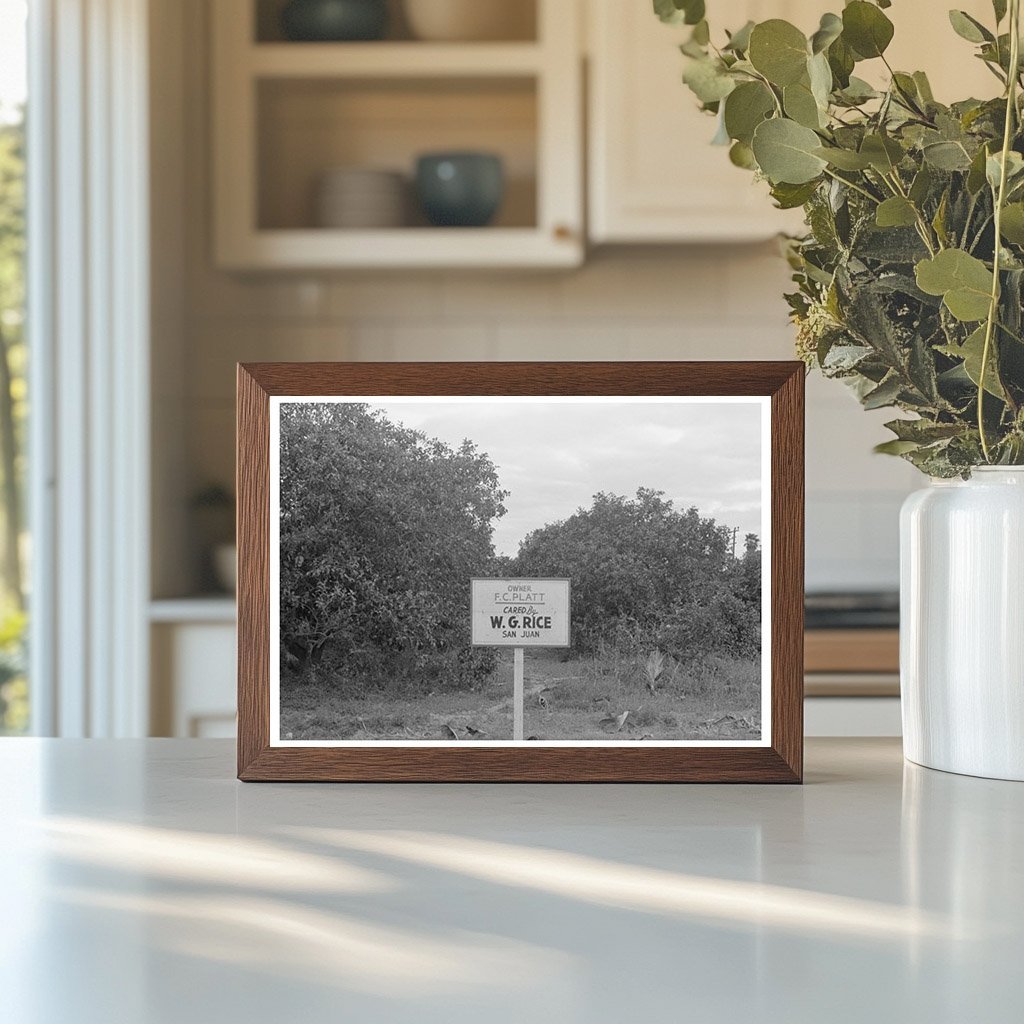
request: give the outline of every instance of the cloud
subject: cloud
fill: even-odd
[[[589,506],[595,493],[602,491],[631,496],[642,486],[662,491],[679,508],[695,507],[742,534],[761,533],[761,404],[756,401],[571,401],[542,399],[525,401],[374,401],[390,419],[457,446],[467,437],[494,460],[503,487],[512,493],[506,501],[508,512],[495,526],[495,547],[501,554],[515,554],[522,539],[535,528],[570,516],[577,508]]]

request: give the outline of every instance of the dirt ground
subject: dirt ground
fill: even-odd
[[[698,667],[669,664],[652,685],[641,661],[618,656],[564,660],[562,652],[538,649],[525,652],[524,737],[534,740],[751,740],[760,738],[760,671],[757,663],[714,658]],[[417,698],[351,694],[340,679],[317,684],[281,684],[281,739],[308,740],[508,740],[512,738],[512,651],[503,651],[497,669],[472,692],[436,692]]]

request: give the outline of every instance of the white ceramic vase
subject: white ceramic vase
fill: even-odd
[[[904,751],[907,759],[927,767],[968,775],[1024,781],[1024,467],[983,467],[975,470],[970,480],[938,481],[908,497],[901,514],[901,615],[900,648]]]

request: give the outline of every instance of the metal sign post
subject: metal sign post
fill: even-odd
[[[513,741],[524,740],[524,647],[568,647],[570,643],[570,581],[566,579],[478,579],[471,580],[471,629],[473,646],[514,647],[513,700]]]
[[[524,649],[517,646],[514,650],[513,710],[513,740],[522,741],[524,737]]]

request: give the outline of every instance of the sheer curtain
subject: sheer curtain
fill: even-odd
[[[28,297],[33,397],[30,464],[31,517],[33,533],[31,668],[36,733],[67,736],[136,736],[147,732],[149,244],[147,0],[31,0],[29,20],[29,234]]]

